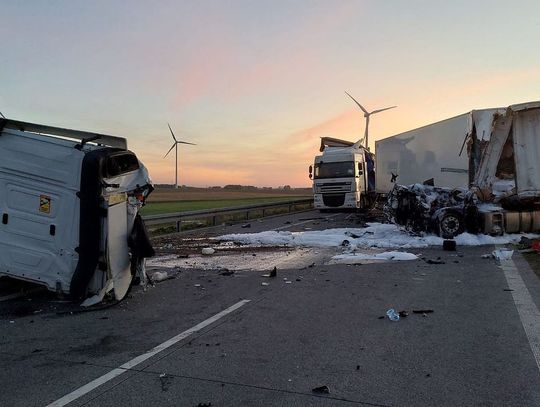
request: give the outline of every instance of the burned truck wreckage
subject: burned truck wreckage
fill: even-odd
[[[451,238],[463,232],[493,234],[540,231],[540,101],[516,105],[504,109],[489,109],[477,111],[382,140],[378,142],[377,158],[379,178],[385,172],[401,184],[394,184],[387,196],[385,212],[390,221],[404,226],[412,232],[434,232],[446,238]],[[423,155],[423,166],[415,163],[413,149],[408,149],[407,154],[394,155],[390,161],[384,151],[399,144],[402,148],[410,142],[431,146]],[[437,150],[436,138],[444,136],[443,149]],[[465,130],[464,134],[449,134],[456,130]]]

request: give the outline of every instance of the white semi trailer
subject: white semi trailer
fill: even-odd
[[[147,238],[144,226],[138,212],[153,187],[146,168],[127,147],[126,139],[118,137],[4,119],[0,119],[0,275],[42,284],[50,290],[69,295],[77,301],[96,294],[87,304],[98,302],[111,289],[118,300],[123,299],[136,273],[143,273],[144,258],[153,255],[153,250]]]

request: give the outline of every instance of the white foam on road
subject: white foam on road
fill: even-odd
[[[419,259],[416,255],[411,253],[394,251],[389,251],[391,252],[386,252],[374,254],[356,253],[350,253],[333,256],[329,264],[350,264],[361,263],[364,261],[406,261]]]
[[[283,231],[268,231],[257,233],[223,235],[215,239],[221,241],[234,241],[248,245],[269,246],[286,246],[291,247],[295,246],[316,247],[338,247],[343,245],[345,240],[352,250],[359,248],[421,248],[431,246],[439,246],[443,245],[443,239],[434,235],[428,235],[416,236],[411,234],[394,224],[369,223],[366,228],[339,228],[316,231],[293,232]],[[463,233],[455,238],[457,245],[472,246],[516,243],[524,236],[535,237],[539,235],[508,234],[503,236],[475,235],[468,233]]]

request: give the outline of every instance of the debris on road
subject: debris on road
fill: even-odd
[[[398,321],[399,321],[400,317],[393,308],[390,308],[386,313],[386,314],[390,320],[395,322]]]
[[[202,254],[205,255],[211,255],[215,253],[215,250],[212,248],[203,248],[201,251]]]
[[[272,278],[276,277],[277,275],[277,267],[274,267],[272,271],[270,272],[269,277]]]
[[[493,257],[493,255],[491,254],[485,254],[481,255],[481,258],[486,259],[494,258]]]
[[[163,281],[174,277],[170,276],[167,272],[156,271],[150,276],[151,283],[155,283]]]
[[[452,239],[447,239],[443,241],[443,250],[448,251],[456,251],[456,241]]]
[[[226,269],[220,273],[220,275],[225,276],[231,276],[235,274],[235,271],[231,271],[231,270]]]
[[[242,224],[241,228],[251,228],[251,223],[248,223],[243,225]]]
[[[446,262],[439,257],[436,259],[424,259],[425,262],[429,264],[446,264],[444,263]]]
[[[493,250],[492,254],[494,258],[500,261],[503,260],[509,260],[512,258],[514,250],[503,249],[499,249],[494,251]]]
[[[265,282],[262,282],[261,285],[264,286],[269,286],[269,283]]]
[[[432,313],[435,311],[431,309],[421,309],[419,310],[413,310],[412,312],[415,314],[425,314]]]
[[[316,387],[312,389],[313,394],[314,393],[321,394],[329,394],[330,392],[329,387],[325,385],[317,387]]]
[[[410,314],[407,311],[403,310],[398,312],[399,316],[399,317],[404,318],[408,316]]]

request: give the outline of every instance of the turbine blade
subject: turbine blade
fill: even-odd
[[[358,105],[365,114],[369,114],[369,113],[356,99],[347,92],[345,91],[346,94]]]
[[[379,113],[380,112],[391,109],[398,107],[396,106],[391,106],[393,107],[389,107],[381,109],[376,110],[370,113],[371,114]]]
[[[172,136],[175,141],[177,141],[177,139],[176,139],[171,127],[168,122],[167,124],[170,130]]]
[[[196,145],[196,144],[188,142],[180,141],[175,142],[178,144],[183,144]]]
[[[175,142],[165,155],[164,158],[173,150],[173,147],[174,149],[177,145]]]

